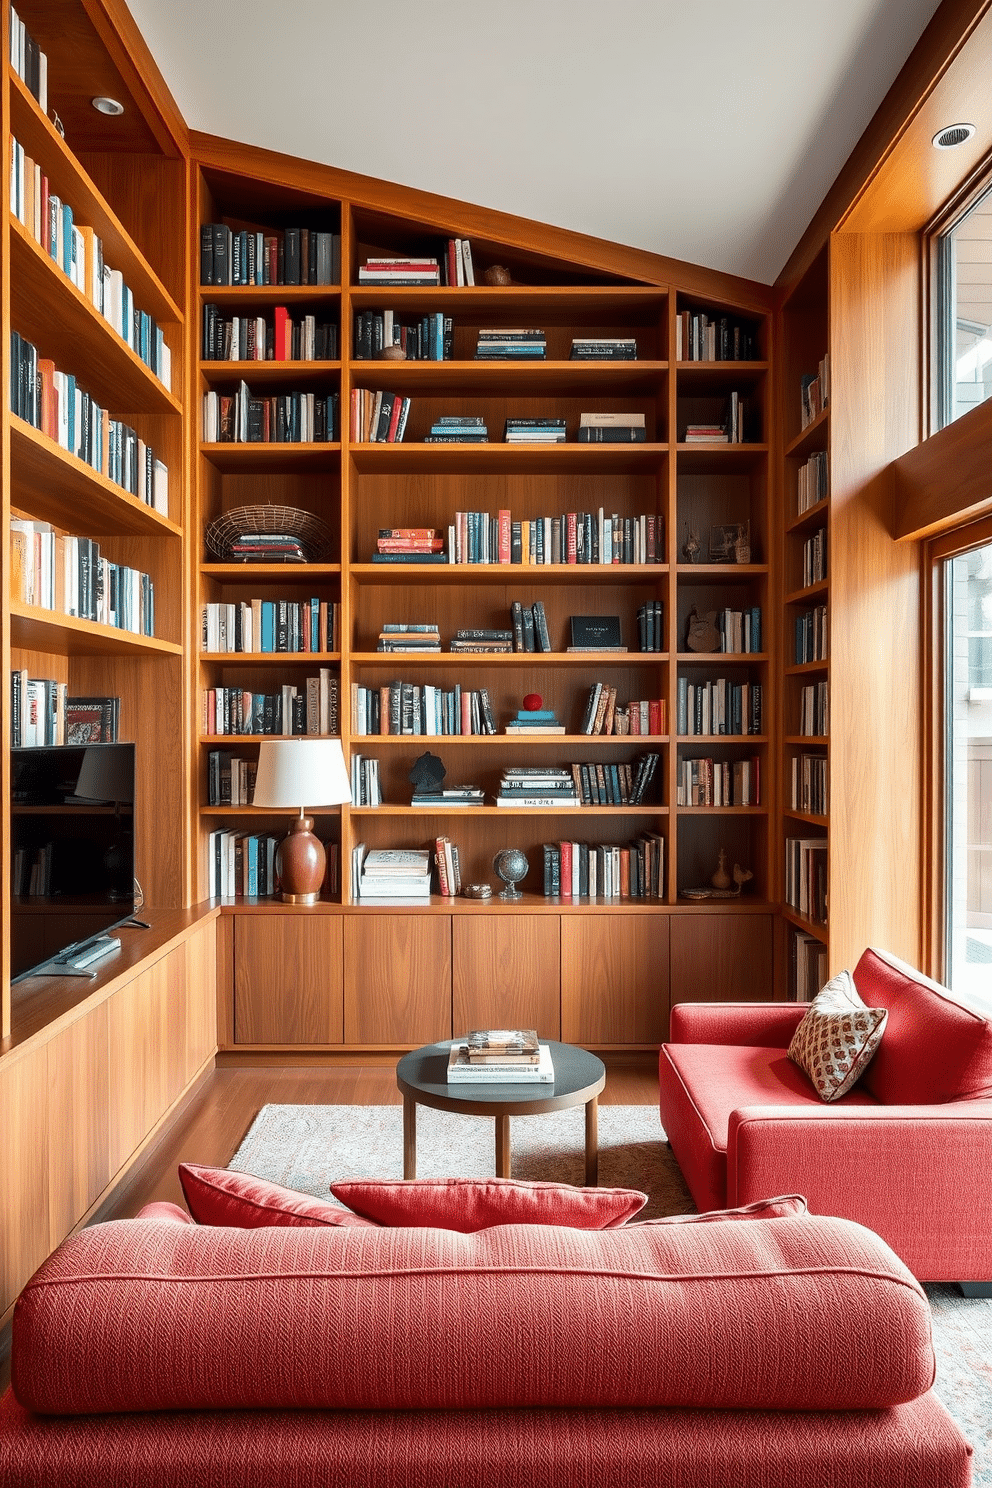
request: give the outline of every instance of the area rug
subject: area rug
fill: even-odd
[[[269,1105],[262,1108],[228,1166],[328,1200],[330,1182],[348,1177],[402,1177],[402,1106]],[[976,1488],[992,1488],[992,1300],[962,1298],[954,1286],[928,1285],[938,1366],[935,1390],[974,1447],[973,1482]],[[601,1105],[599,1109],[600,1185],[633,1188],[649,1193],[649,1201],[640,1218],[692,1211],[695,1206],[664,1137],[656,1107]],[[565,1111],[511,1119],[512,1170],[514,1178],[575,1183],[583,1182],[584,1120],[582,1106]],[[418,1175],[423,1176],[492,1176],[495,1170],[493,1122],[486,1119],[417,1107]]]

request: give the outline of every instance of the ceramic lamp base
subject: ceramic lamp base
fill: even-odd
[[[326,857],[323,845],[313,834],[313,819],[302,815],[293,821],[287,835],[276,850],[276,870],[279,876],[283,903],[314,904],[318,902],[324,877]]]

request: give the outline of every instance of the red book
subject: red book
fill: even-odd
[[[276,306],[274,312],[274,361],[286,361],[291,360],[292,346],[292,325],[287,308],[282,306]]]
[[[432,527],[423,527],[421,528],[400,528],[380,529],[379,535],[380,539],[386,538],[393,539],[434,539],[437,534],[437,529]]]
[[[511,560],[511,512],[507,509],[500,509],[498,513],[498,561],[502,564],[509,564]]]
[[[570,564],[577,564],[577,517],[575,512],[568,512],[566,522],[566,562]]]
[[[455,258],[455,239],[449,239],[447,243],[447,280],[449,286],[457,286],[457,268]]]
[[[58,411],[54,377],[56,369],[54,362],[48,359],[39,359],[37,363],[37,374],[41,387],[41,431],[56,441],[58,436]]]
[[[386,442],[395,442],[403,403],[403,399],[397,395],[393,401],[389,424],[386,436]]]
[[[653,735],[661,735],[664,731],[662,724],[662,701],[659,699],[652,699],[649,703],[649,733]]]
[[[447,875],[443,837],[437,837],[435,841],[436,862],[438,871],[439,885],[441,895],[447,897],[450,893]]]
[[[572,898],[572,843],[568,841],[561,841],[559,845],[561,861],[561,895],[568,898]]]
[[[630,898],[630,849],[626,847],[620,847],[620,897],[625,898]]]
[[[654,563],[657,559],[657,543],[656,539],[657,527],[657,520],[655,515],[649,513],[647,520],[646,560],[650,563]]]
[[[461,735],[467,736],[472,734],[472,725],[471,692],[467,690],[463,690],[461,694]]]

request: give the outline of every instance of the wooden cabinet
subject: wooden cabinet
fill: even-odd
[[[560,977],[560,937],[558,917],[495,912],[491,914],[452,917],[452,1011],[454,1035],[478,1028],[536,1028],[541,1039],[561,1039]]]
[[[773,1001],[773,923],[771,915],[726,914],[676,914],[671,917],[671,1003],[703,1001]]]
[[[592,1047],[631,1044],[659,1044],[667,1037],[669,1004],[669,917],[658,912],[620,917],[600,914],[564,915],[561,921],[562,972],[562,1040]]]
[[[344,1038],[348,1044],[417,1047],[452,1036],[451,992],[452,980],[451,922],[450,916],[373,913],[344,916],[344,975],[345,997]]]
[[[290,914],[245,914],[235,924],[234,991],[234,1037],[237,1044],[325,1045],[341,1043],[343,1035],[342,973],[342,922],[340,916]]]

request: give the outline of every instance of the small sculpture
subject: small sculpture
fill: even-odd
[[[403,346],[395,343],[383,348],[381,355],[382,359],[399,361],[400,360],[405,360],[407,354]]]
[[[727,854],[725,848],[720,848],[718,855],[718,866],[711,878],[711,882],[714,887],[722,890],[729,889],[731,884],[731,877],[727,870]]]
[[[511,274],[504,266],[496,264],[485,270],[482,276],[482,281],[487,285],[493,287],[508,286],[511,282]]]
[[[536,693],[528,693],[523,699],[523,706],[526,711],[537,711],[542,709],[543,705],[543,699],[541,695]]]
[[[711,611],[700,614],[694,605],[690,610],[687,619],[687,631],[686,646],[689,651],[704,653],[717,652],[720,646],[720,634],[717,624],[717,611]]]
[[[497,853],[493,860],[493,869],[506,886],[497,897],[504,901],[517,901],[523,897],[517,886],[526,876],[529,866],[528,861],[524,853],[519,848],[508,848]]]
[[[464,897],[471,899],[488,899],[492,897],[492,889],[490,885],[481,883],[467,885],[463,891]]]
[[[686,540],[682,548],[682,553],[687,562],[692,563],[697,563],[701,549],[701,543],[697,534],[690,529],[687,532]]]
[[[735,863],[733,870],[733,877],[736,888],[736,894],[740,894],[744,884],[753,878],[753,872],[749,870],[743,869],[740,865]]]

